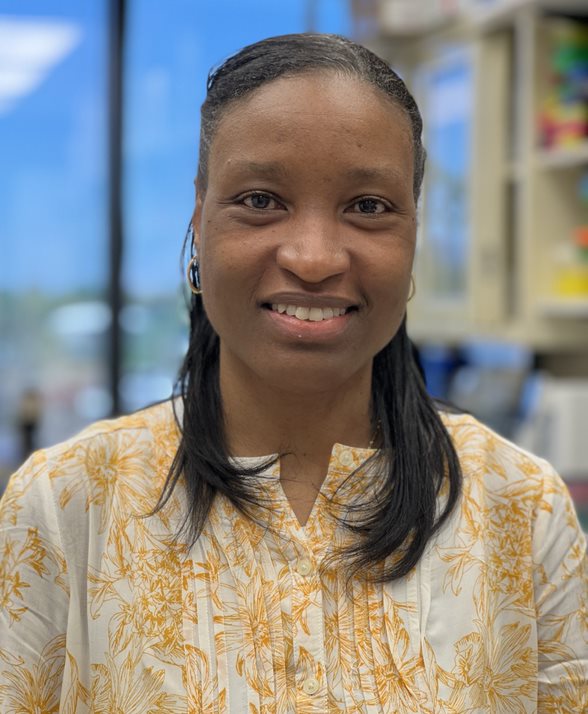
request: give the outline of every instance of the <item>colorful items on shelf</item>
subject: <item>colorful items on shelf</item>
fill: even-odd
[[[575,234],[575,242],[577,246],[580,259],[588,265],[588,225],[576,227]]]
[[[569,147],[588,139],[588,22],[559,18],[546,19],[546,29],[550,51],[550,61],[552,78],[550,89],[542,104],[539,119],[540,143],[545,148]]]
[[[556,256],[556,265],[554,290],[557,297],[568,298],[577,298],[584,299],[588,298],[588,172],[584,172],[578,183],[578,192],[580,201],[586,208],[586,222],[576,227],[573,232],[573,242],[560,246]]]
[[[577,247],[578,259],[588,267],[588,169],[581,176],[578,182],[578,193],[581,204],[584,206],[585,219],[585,223],[577,227],[574,233],[575,243]]]

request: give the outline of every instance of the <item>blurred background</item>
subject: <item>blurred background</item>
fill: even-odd
[[[431,393],[470,411],[509,438],[552,461],[568,482],[584,524],[588,529],[588,0],[175,0],[51,0],[0,0],[0,487],[31,450],[65,439],[93,420],[136,409],[169,396],[187,341],[180,249],[193,206],[201,102],[208,70],[244,45],[270,35],[307,31],[335,32],[352,37],[377,51],[402,75],[417,98],[424,116],[428,166],[420,216],[415,299],[410,303],[409,330],[419,349]]]

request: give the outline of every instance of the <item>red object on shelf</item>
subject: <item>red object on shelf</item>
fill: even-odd
[[[588,226],[580,226],[575,229],[574,234],[576,244],[582,249],[588,249]]]

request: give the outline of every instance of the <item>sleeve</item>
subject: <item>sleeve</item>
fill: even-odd
[[[0,713],[15,712],[58,711],[65,658],[65,644],[69,599],[67,568],[63,552],[49,475],[49,465],[45,452],[37,452],[11,478],[0,503]]]
[[[535,567],[534,580],[538,635],[538,712],[554,712],[576,714],[588,711],[588,578],[585,536],[580,527],[569,493],[560,478],[550,469],[544,485],[543,495],[536,514],[533,543]]]

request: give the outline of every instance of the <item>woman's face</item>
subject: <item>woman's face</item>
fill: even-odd
[[[304,392],[323,392],[370,373],[373,357],[391,340],[400,325],[405,309],[415,246],[416,211],[413,193],[413,157],[411,127],[403,112],[365,82],[331,73],[318,73],[272,81],[226,111],[210,148],[208,180],[205,194],[199,193],[194,218],[195,239],[199,253],[204,306],[221,343],[221,372],[259,380],[275,388]]]

